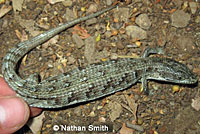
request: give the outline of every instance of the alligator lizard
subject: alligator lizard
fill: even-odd
[[[135,59],[126,58],[124,59],[110,60],[103,62],[92,64],[83,68],[77,68],[73,70],[66,73],[63,73],[57,76],[51,77],[39,82],[37,75],[32,74],[29,78],[25,79],[20,78],[16,72],[18,63],[21,58],[26,54],[34,48],[43,43],[52,37],[66,29],[76,24],[89,19],[100,15],[114,8],[116,6],[112,6],[103,10],[85,17],[80,18],[64,24],[43,33],[29,40],[17,44],[15,48],[10,49],[4,58],[2,66],[2,71],[4,78],[8,84],[12,89],[16,91],[17,96],[22,97],[30,106],[44,108],[57,108],[72,105],[77,103],[90,101],[125,89],[129,87],[137,82],[142,82],[143,87],[146,92],[147,90],[147,80],[151,79],[160,81],[164,81],[182,84],[192,84],[197,82],[197,76],[190,71],[185,65],[173,60],[165,58],[159,58],[147,57],[152,53],[159,53],[158,49],[147,49],[141,58]]]

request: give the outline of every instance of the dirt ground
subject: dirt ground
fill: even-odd
[[[163,47],[165,54],[155,56],[162,57],[168,57],[185,64],[196,74],[200,77],[200,4],[198,0],[138,0],[125,0],[120,3],[118,8],[112,10],[96,18],[83,22],[64,31],[44,44],[34,49],[25,56],[19,68],[19,74],[23,79],[36,72],[40,75],[41,80],[69,71],[74,68],[80,66],[85,66],[89,64],[111,59],[131,57],[136,58],[140,57],[145,48],[150,47]],[[179,85],[156,81],[149,81],[148,84],[150,91],[150,95],[146,95],[140,91],[141,87],[141,83],[137,83],[130,88],[106,97],[91,102],[83,103],[60,109],[44,109],[42,121],[36,120],[36,124],[43,123],[38,127],[29,129],[27,125],[16,133],[31,133],[35,130],[41,130],[37,133],[45,134],[50,133],[78,133],[82,134],[87,133],[100,133],[105,134],[109,133],[130,134],[200,134],[200,113],[199,109],[200,101],[199,87],[198,83],[194,85]],[[50,0],[26,0],[19,6],[14,5],[10,1],[0,4],[0,7],[9,5],[13,8],[0,19],[0,64],[8,49],[13,47],[19,42],[25,40],[56,26],[71,20],[100,10],[112,4],[114,0],[65,0],[54,3]],[[107,126],[110,131],[96,130],[79,131],[83,126],[87,127],[92,126]],[[62,130],[61,127],[71,127],[75,126],[80,128],[79,130],[71,131]],[[56,125],[60,130],[55,130]],[[29,122],[34,122],[31,118]]]

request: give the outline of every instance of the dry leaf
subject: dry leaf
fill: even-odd
[[[45,118],[44,112],[41,112],[43,113],[29,121],[27,124],[33,133],[34,134],[39,134],[39,133],[41,130],[43,122],[42,120]]]
[[[21,40],[22,36],[22,34],[18,31],[20,30],[15,30],[16,36],[19,37],[17,38]]]
[[[125,95],[127,101],[130,108],[131,108],[131,112],[132,112],[135,118],[136,120],[137,118],[136,114],[138,105],[137,102],[136,104],[134,98],[131,97],[127,95]]]
[[[88,34],[87,30],[84,29],[77,25],[75,26],[74,26],[73,30],[75,30],[71,33],[76,34],[77,34],[83,39],[85,39],[91,36],[92,35]]]
[[[110,118],[112,122],[119,117],[122,112],[122,108],[120,104],[116,102],[110,102],[108,107],[109,107],[111,111],[109,115]]]
[[[24,0],[12,0],[12,5],[15,12],[18,10],[18,11],[22,11],[22,8]]]
[[[51,4],[54,4],[59,2],[66,1],[64,0],[49,0],[47,1]]]
[[[191,107],[192,106],[195,110],[199,111],[200,109],[200,97],[196,97],[198,98],[192,99]]]
[[[125,123],[123,123],[123,125],[120,131],[120,134],[132,134],[133,132],[133,130],[129,128],[126,127]]]
[[[160,0],[156,0],[155,4],[160,3]]]
[[[175,12],[176,10],[177,9],[172,9],[168,12],[171,14]]]
[[[39,31],[39,28],[37,27],[35,27],[35,20],[29,19],[31,20],[26,20],[21,18],[21,16],[17,15],[15,15],[15,18],[20,25],[21,26],[27,30],[25,31],[28,31],[33,37],[43,32]]]
[[[2,17],[10,11],[11,11],[12,7],[10,6],[3,5],[0,10],[0,19]]]

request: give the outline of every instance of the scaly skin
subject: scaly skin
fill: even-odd
[[[110,60],[108,61],[90,65],[84,68],[78,68],[66,73],[61,74],[57,76],[47,78],[46,80],[39,82],[38,81],[36,76],[32,75],[27,79],[23,79],[19,77],[16,73],[16,66],[21,58],[30,51],[34,48],[66,29],[76,24],[89,19],[100,15],[114,8],[116,6],[112,6],[108,8],[88,16],[77,19],[59,26],[41,34],[29,40],[20,43],[14,48],[10,49],[6,55],[3,60],[2,71],[4,78],[8,84],[12,89],[16,91],[17,95],[23,98],[30,106],[44,108],[57,108],[71,105],[96,99],[125,89],[129,87],[139,81],[141,81],[146,92],[147,90],[147,80],[150,79],[170,82],[184,84],[192,84],[197,82],[197,77],[184,65],[180,63],[170,59],[160,58],[151,58],[147,57],[153,49],[147,49],[142,58],[136,59],[126,59]],[[160,53],[155,51],[154,53]]]

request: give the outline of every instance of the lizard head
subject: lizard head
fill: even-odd
[[[197,75],[196,75],[185,65],[176,61],[169,59],[162,59],[162,61],[160,61],[154,62],[158,65],[156,67],[152,69],[152,73],[149,79],[153,79],[156,80],[169,82],[181,84],[195,84],[198,80]]]

